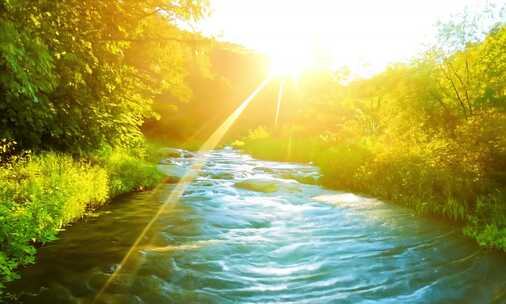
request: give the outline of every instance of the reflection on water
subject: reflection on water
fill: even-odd
[[[340,193],[302,182],[316,180],[319,175],[317,168],[304,165],[259,161],[227,149],[211,153],[209,161],[200,175],[189,187],[178,204],[161,216],[134,255],[102,297],[101,303],[398,303],[506,303],[506,256],[483,251],[460,235],[458,229],[444,223],[415,217],[409,210],[349,193]],[[103,210],[101,214],[71,227],[61,235],[61,239],[40,250],[39,263],[23,271],[23,278],[10,286],[10,291],[19,294],[22,303],[91,303],[96,293],[116,269],[123,256],[174,186],[167,183],[159,193],[141,193],[125,196]],[[174,170],[182,171],[192,162],[190,157],[164,161]]]

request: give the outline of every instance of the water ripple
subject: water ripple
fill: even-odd
[[[320,175],[318,169],[309,165],[259,161],[230,149],[211,152],[209,161],[194,182],[190,185],[177,206],[164,214],[146,238],[145,242],[104,296],[104,303],[421,303],[506,303],[506,259],[504,255],[481,250],[459,233],[459,228],[434,220],[414,217],[410,210],[354,194],[327,190],[315,184]],[[141,193],[125,197],[102,212],[99,218],[75,225],[63,234],[60,240],[40,250],[39,263],[23,271],[23,279],[9,286],[10,291],[19,294],[23,303],[90,303],[95,293],[108,278],[135,237],[175,186],[166,184],[160,195]],[[185,157],[163,161],[164,170],[184,171],[191,163],[191,153],[183,153]]]

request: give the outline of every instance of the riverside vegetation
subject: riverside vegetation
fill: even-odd
[[[33,263],[37,247],[56,238],[59,231],[68,224],[83,217],[88,211],[99,207],[117,195],[154,186],[162,178],[153,164],[156,154],[150,145],[146,145],[141,129],[146,118],[159,118],[151,108],[152,103],[162,100],[188,100],[192,93],[185,82],[188,66],[205,66],[206,51],[209,41],[198,35],[182,30],[178,26],[195,21],[207,14],[207,4],[203,1],[184,0],[162,1],[50,1],[0,0],[0,296],[3,292],[4,284],[18,277],[16,268]]]
[[[293,94],[302,100],[278,128],[258,127],[238,143],[248,152],[259,158],[294,161],[313,162],[321,168],[325,184],[340,189],[364,193],[414,208],[418,213],[439,216],[463,224],[465,233],[482,245],[506,251],[506,25],[498,24],[484,36],[465,29],[474,28],[463,20],[442,27],[442,42],[410,63],[393,65],[383,72],[369,79],[343,84],[342,75],[318,70],[299,79],[300,90]]]
[[[56,239],[58,234],[66,225],[83,217],[89,211],[101,206],[117,195],[136,190],[141,190],[153,187],[161,180],[162,175],[149,160],[143,148],[136,151],[105,147],[78,160],[66,154],[54,152],[46,152],[31,156],[27,155],[4,164],[0,169],[0,200],[1,238],[0,267],[3,283],[19,278],[15,271],[18,266],[33,263],[37,246]]]

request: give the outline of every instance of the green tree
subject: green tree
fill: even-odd
[[[195,57],[194,48],[205,41],[197,35],[180,29],[179,23],[196,21],[207,13],[206,2],[191,0],[157,1],[46,1],[11,1],[3,0],[2,5],[0,32],[1,45],[0,52],[2,76],[0,80],[1,107],[0,120],[0,137],[14,138],[23,148],[37,147],[79,151],[96,147],[104,143],[115,145],[129,145],[142,139],[140,128],[145,118],[152,115],[151,105],[155,97],[168,92],[180,98],[187,98],[189,93],[185,83],[185,66]]]

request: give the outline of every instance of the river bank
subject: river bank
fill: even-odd
[[[119,195],[134,191],[139,191],[151,188],[158,184],[163,176],[156,168],[155,164],[161,157],[157,146],[148,145],[134,149],[122,149],[105,146],[98,150],[84,154],[77,158],[68,154],[52,152],[45,152],[33,155],[29,154],[11,159],[0,166],[0,245],[0,296],[3,292],[5,283],[19,279],[18,268],[35,263],[37,248],[57,239],[60,232],[65,230],[67,226],[81,219],[107,203]]]
[[[487,180],[481,172],[469,174],[468,170],[474,169],[466,158],[447,147],[435,150],[433,146],[397,145],[386,146],[380,143],[326,143],[319,138],[274,138],[267,135],[261,138],[245,139],[237,143],[241,149],[259,159],[282,161],[292,161],[312,163],[319,167],[322,173],[322,184],[330,188],[364,194],[411,208],[419,215],[443,218],[461,227],[464,234],[473,239],[483,247],[506,251],[506,219],[505,190],[495,183]],[[454,161],[443,162],[441,158],[450,158]],[[476,181],[476,174],[481,175],[481,180]]]

